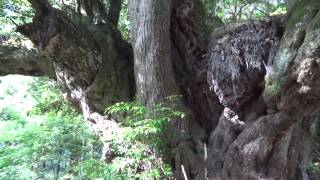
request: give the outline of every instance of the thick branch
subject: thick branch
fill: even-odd
[[[52,8],[49,3],[48,0],[29,0],[29,1],[31,4],[33,8],[36,12],[36,14],[43,15],[45,15],[49,13],[49,12]]]
[[[57,81],[66,97],[71,102],[76,105],[80,106],[84,113],[91,112],[103,112],[106,105],[121,101],[128,101],[134,93],[133,76],[133,67],[131,47],[121,38],[120,34],[108,21],[105,23],[100,23],[96,25],[89,23],[73,21],[63,12],[53,8],[50,4],[43,6],[36,0],[30,0],[34,7],[46,8],[50,9],[47,14],[41,13],[37,10],[32,22],[21,26],[17,30],[30,39],[39,50],[54,63],[57,76]],[[89,108],[82,105],[84,100]],[[87,115],[86,119],[90,118]]]
[[[24,49],[20,49],[15,47],[11,47],[0,45],[0,76],[2,76],[10,74],[17,74],[33,76],[47,76],[51,78],[55,78],[55,75],[52,62],[49,61],[46,57],[35,52],[30,50]]]
[[[112,22],[116,27],[117,25],[119,20],[121,8],[121,0],[111,0],[111,2],[108,13],[108,17],[111,23]]]

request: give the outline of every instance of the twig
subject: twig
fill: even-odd
[[[208,172],[207,171],[207,147],[205,142],[204,145],[204,156],[205,170],[205,180],[207,179]]]
[[[184,179],[187,180],[188,180],[185,170],[183,165],[181,165],[182,172],[184,176]]]
[[[12,18],[8,17],[5,17],[8,19],[16,26],[18,27],[20,25],[16,23]]]

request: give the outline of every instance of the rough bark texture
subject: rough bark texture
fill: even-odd
[[[200,11],[204,11],[201,7],[201,1],[185,0],[183,2],[179,1],[174,1],[173,4],[171,22],[172,58],[177,81],[187,105],[191,109],[194,114],[196,123],[200,124],[208,134],[215,126],[223,108],[219,102],[216,95],[209,92],[209,88],[206,80],[207,64],[206,55],[209,36],[207,32],[203,17],[205,15]]]
[[[249,64],[258,60],[261,67],[262,62],[268,60],[262,57],[264,52],[260,51],[257,57],[251,60],[251,55],[255,55],[254,48],[261,48],[261,43],[256,42],[254,47],[245,44],[248,40],[241,40],[242,46],[237,43],[237,35],[250,33],[250,27],[242,30],[239,26],[229,34],[221,36],[221,40],[213,39],[215,46],[209,58],[212,64],[211,71],[208,75],[220,100],[226,108],[216,128],[212,133],[209,139],[209,161],[208,168],[211,169],[209,176],[214,179],[308,179],[308,174],[306,173],[307,161],[310,151],[310,125],[316,121],[319,111],[319,97],[312,92],[318,92],[319,78],[314,78],[319,71],[317,63],[319,56],[319,46],[315,45],[319,38],[318,16],[320,7],[318,2],[298,2],[288,18],[286,27],[273,61],[273,67],[270,74],[266,74],[266,86],[262,96],[257,95],[253,87],[259,87],[259,80],[264,84],[263,75],[257,69],[252,72],[255,66]],[[235,110],[242,109],[241,113],[230,113],[230,109]],[[266,33],[271,26],[264,28],[258,28]],[[297,12],[302,6],[307,13]],[[249,35],[252,39],[257,40],[255,35]],[[222,64],[232,60],[227,66]],[[239,80],[247,85],[238,84]],[[263,36],[258,36],[263,43]],[[233,35],[235,38],[230,39]]]
[[[209,88],[206,79],[207,63],[206,58],[206,54],[209,34],[207,33],[207,29],[204,23],[204,16],[201,1],[186,0],[182,1],[173,1],[171,21],[171,32],[172,52],[171,61],[173,61],[176,80],[183,96],[185,104],[190,111],[189,116],[190,118],[188,122],[187,130],[189,138],[179,142],[175,159],[175,177],[178,179],[184,179],[181,166],[183,166],[189,178],[196,178],[198,174],[204,170],[205,162],[203,161],[204,153],[203,145],[207,143],[208,134],[215,128],[222,110],[222,107],[218,101],[216,95],[209,92]]]
[[[51,78],[55,78],[54,68],[53,67],[53,63],[48,60],[48,58],[34,51],[26,49],[22,49],[15,47],[11,47],[0,45],[0,76],[4,76],[10,74],[17,74],[35,76],[47,76]]]
[[[133,96],[134,92],[132,52],[130,47],[121,37],[119,32],[110,24],[84,24],[81,20],[75,21],[71,21],[64,13],[53,8],[47,1],[31,0],[31,4],[36,11],[36,14],[31,24],[27,24],[18,28],[19,31],[30,39],[54,66],[57,81],[60,86],[65,98],[80,108],[84,115],[85,119],[92,124],[92,128],[98,132],[103,136],[106,130],[116,124],[114,121],[103,116],[104,108],[108,105],[120,101],[129,101]]]
[[[166,97],[179,94],[175,81],[173,73],[172,64],[170,60],[171,47],[170,34],[171,0],[160,1],[138,0],[129,1],[129,9],[132,25],[132,31],[131,33],[135,58],[135,73],[138,97],[140,102],[148,106],[152,106],[156,103],[164,101]]]
[[[135,73],[137,89],[137,95],[140,102],[145,105],[151,108],[158,103],[166,102],[166,98],[176,95],[180,95],[180,89],[176,82],[176,77],[173,69],[172,54],[172,42],[170,38],[170,30],[171,8],[172,3],[171,0],[161,1],[139,0],[129,1],[129,9],[132,25],[132,36],[133,48],[135,56]],[[174,151],[186,153],[186,151],[190,152],[190,148],[186,148],[185,138],[190,136],[189,127],[190,117],[187,119],[173,119],[168,126],[167,135],[169,147]],[[189,110],[183,103],[182,99],[178,99],[175,105],[171,107],[185,112],[190,115]],[[175,166],[178,167],[183,166],[181,157],[178,152],[174,155],[169,153],[174,162],[176,159]],[[182,177],[181,174],[180,168],[177,168],[178,173],[177,177]],[[188,164],[183,165],[189,170]]]
[[[289,11],[285,23],[280,16],[267,20],[228,25],[215,30],[210,36],[202,20],[201,5],[200,0],[168,0],[164,1],[150,0],[129,0],[129,10],[132,21],[133,52],[135,56],[134,65],[131,47],[123,41],[118,32],[111,23],[85,24],[81,21],[72,21],[63,13],[52,8],[47,1],[30,0],[36,12],[33,23],[20,27],[19,31],[31,39],[40,50],[42,55],[32,54],[21,50],[14,54],[4,48],[0,47],[1,56],[0,63],[5,66],[17,61],[25,64],[22,69],[17,66],[8,70],[0,66],[0,74],[5,75],[11,72],[32,75],[48,75],[50,71],[45,63],[53,64],[57,80],[68,100],[79,106],[87,119],[97,131],[104,132],[109,128],[116,125],[115,121],[109,119],[101,114],[106,104],[122,101],[130,100],[135,93],[134,89],[133,66],[135,70],[136,84],[138,97],[142,103],[151,106],[171,95],[182,94],[183,98],[178,105],[190,116],[187,120],[171,125],[172,129],[182,138],[172,146],[177,152],[173,159],[176,179],[183,179],[181,165],[184,165],[188,179],[308,179],[307,167],[311,150],[314,144],[310,138],[315,134],[314,128],[319,121],[320,103],[320,50],[319,46],[320,28],[320,4],[317,0],[291,1]],[[204,161],[205,145],[208,157]]]
[[[277,46],[282,35],[281,18],[275,18],[272,20],[266,21],[242,23],[234,25],[228,28],[219,28],[212,34],[213,40],[210,45],[209,60],[208,82],[214,92],[218,95],[219,99],[222,104],[235,112],[239,112],[240,108],[247,102],[260,94],[262,89],[264,88],[262,83],[264,79],[264,76],[269,69],[269,75],[272,67],[272,64]]]

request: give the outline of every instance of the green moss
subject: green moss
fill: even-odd
[[[307,12],[306,10],[306,6],[307,4],[305,0],[301,1],[296,2],[296,3],[291,12],[289,15],[289,16],[286,27],[290,30],[293,29],[296,24],[297,23],[301,20],[306,13]]]
[[[94,36],[95,41],[98,45],[100,47],[100,51],[102,55],[102,63],[99,68],[99,70],[93,82],[90,87],[90,91],[88,91],[90,98],[95,100],[99,105],[104,104],[102,105],[108,106],[116,102],[129,100],[130,96],[129,82],[128,73],[129,68],[123,56],[119,53],[119,49],[117,49],[115,36],[112,31],[108,25],[99,25],[90,29],[90,30]]]
[[[265,76],[266,87],[265,88],[268,95],[273,96],[277,95],[281,89],[282,85],[286,78],[286,74],[288,70],[290,62],[291,61],[293,60],[289,53],[293,53],[289,51],[285,48],[285,47],[280,47],[280,48],[275,57],[273,65],[273,70],[271,75]]]
[[[311,22],[309,24],[307,28],[307,32],[314,31],[312,30],[319,29],[320,27],[320,12],[318,12]]]
[[[266,90],[265,90],[268,95],[271,96],[275,96],[279,93],[281,89],[280,87],[281,87],[279,83],[273,83],[275,84],[271,84],[271,85],[266,87]]]
[[[76,25],[77,29],[83,32],[87,32],[87,27],[90,23],[91,25],[91,21],[89,17],[80,15],[74,15],[72,18],[72,22]]]
[[[313,18],[308,20],[310,23],[305,27],[301,27],[300,33],[296,34],[292,34],[291,36],[286,37],[283,41],[284,46],[280,46],[279,50],[278,50],[274,60],[273,67],[273,72],[270,77],[266,77],[265,82],[266,80],[266,85],[265,89],[269,96],[276,96],[280,92],[285,81],[288,77],[287,76],[288,71],[291,67],[295,60],[295,56],[298,51],[306,51],[305,48],[309,48],[313,47],[313,43],[318,43],[314,40],[316,36],[314,32],[310,32],[320,28],[320,12],[318,12]],[[286,32],[287,33],[295,29],[295,25],[300,22],[304,22],[304,15],[310,13],[308,10],[308,6],[312,6],[313,9],[319,6],[320,2],[315,3],[314,1],[301,0],[296,2],[294,6],[289,15]],[[294,38],[293,41],[291,39],[290,41],[290,37]],[[307,32],[303,32],[304,29]]]
[[[196,10],[195,22],[200,29],[202,31],[208,34],[208,33],[212,32],[211,31],[207,24],[206,23],[207,11],[202,1],[198,0],[196,0],[195,5],[194,3],[195,12]]]
[[[265,77],[266,85],[265,92],[266,90],[267,95],[271,96],[275,96],[280,92],[281,88],[281,84],[282,84],[281,80],[277,79],[274,75],[272,76],[267,76]]]

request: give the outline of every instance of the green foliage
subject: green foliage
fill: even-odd
[[[37,102],[35,106],[27,117],[9,107],[3,108],[0,114],[0,120],[2,131],[0,135],[0,180],[12,179],[16,180],[23,179],[34,179],[38,178],[47,179],[56,179],[68,173],[74,175],[74,177],[86,177],[81,167],[82,161],[89,160],[99,162],[101,147],[101,143],[88,129],[82,117],[67,104],[64,101],[57,89],[57,85],[53,82],[45,78],[39,78],[32,82],[29,91]]]
[[[313,156],[312,155],[312,159],[310,163],[309,162],[308,170],[310,174],[320,174],[320,155],[318,154]]]
[[[108,166],[102,161],[96,160],[98,159],[92,159],[92,158],[80,162],[75,168],[75,170],[83,173],[86,177],[94,179],[95,178],[99,178],[104,177],[104,179],[108,179],[108,177],[117,177],[116,170],[111,168],[113,167],[112,166]]]
[[[0,0],[0,25],[1,23],[0,30],[0,43],[7,45],[21,46],[21,44],[24,40],[21,34],[20,34],[16,32],[15,31],[16,26],[24,24],[30,22],[34,14],[33,11],[30,6],[29,2],[26,0]]]
[[[8,95],[12,96],[13,95],[16,93],[17,93],[17,89],[13,88],[15,87],[10,86],[5,90],[5,94]]]
[[[0,121],[15,121],[19,124],[24,125],[26,122],[24,117],[18,112],[11,107],[7,107],[0,109]]]
[[[15,25],[14,23],[19,24],[30,22],[33,15],[34,15],[33,11],[30,6],[30,3],[26,0],[1,0],[0,3],[1,8],[0,9],[0,20],[3,24],[4,23]]]
[[[124,1],[122,5],[122,8],[120,14],[118,27],[121,32],[121,33],[125,40],[130,41],[129,35],[130,27],[130,23],[128,14],[127,1]]]
[[[277,1],[254,0],[220,0],[216,5],[215,9],[216,13],[222,20],[226,22],[233,21],[239,21],[246,20],[261,19],[271,15],[282,14],[286,12],[286,9],[285,4],[283,0]]]
[[[80,118],[63,117],[47,117],[41,124],[35,123],[28,123],[24,128],[19,128],[19,132],[17,132],[17,128],[11,129],[7,125],[6,129],[12,133],[4,132],[4,135],[9,134],[11,136],[3,136],[0,138],[4,145],[0,152],[2,157],[0,164],[0,171],[1,177],[7,177],[4,175],[8,175],[8,169],[16,169],[16,174],[24,173],[25,169],[31,171],[39,177],[49,179],[60,176],[68,171],[77,174],[81,174],[71,168],[75,167],[81,160],[89,158],[96,158],[98,150],[93,148],[99,148],[98,141],[91,137],[90,133],[83,130],[88,128],[84,126]],[[23,169],[15,168],[21,166],[26,167]],[[17,177],[13,179],[22,179]],[[70,164],[67,167],[66,164]]]
[[[46,78],[38,78],[29,84],[30,87],[28,91],[36,102],[31,111],[25,116],[13,108],[9,107],[3,108],[0,113],[2,130],[0,137],[0,179],[7,180],[34,179],[38,178],[47,179],[58,179],[65,175],[70,175],[76,179],[87,178],[92,179],[97,178],[110,179],[140,179],[144,178],[155,179],[160,179],[171,175],[171,169],[169,165],[164,162],[163,155],[166,151],[166,144],[163,139],[167,123],[173,118],[180,118],[186,116],[182,113],[174,110],[161,103],[152,110],[148,110],[143,106],[132,102],[128,103],[118,103],[108,108],[106,112],[113,116],[117,116],[122,119],[120,127],[111,130],[108,136],[104,139],[104,143],[109,145],[109,149],[104,149],[109,151],[110,158],[108,162],[101,161],[102,144],[97,137],[92,135],[85,123],[83,123],[83,118],[67,104],[64,101],[59,92],[55,83]],[[20,91],[12,90],[11,96],[15,96]]]
[[[58,115],[70,114],[71,112],[71,116],[76,114],[75,110],[68,104],[64,101],[63,97],[61,96],[56,83],[54,81],[50,81],[48,78],[42,77],[43,78],[39,78],[35,81],[32,81],[30,84],[29,92],[33,98],[37,101],[37,103],[33,108],[33,110],[29,112],[31,116],[32,115],[41,115],[47,113],[55,113]]]
[[[171,175],[171,169],[169,165],[165,163],[162,157],[165,152],[166,154],[166,145],[164,139],[166,126],[169,121],[174,118],[183,118],[185,114],[168,107],[164,104],[158,104],[151,110],[149,110],[145,107],[133,102],[126,103],[122,102],[107,108],[106,112],[113,115],[117,115],[122,117],[121,127],[113,130],[105,141],[110,147],[110,153],[114,158],[111,163],[108,163],[109,169],[115,170],[115,174],[119,175],[123,178],[132,179],[138,178],[139,179],[143,178],[160,179]]]

